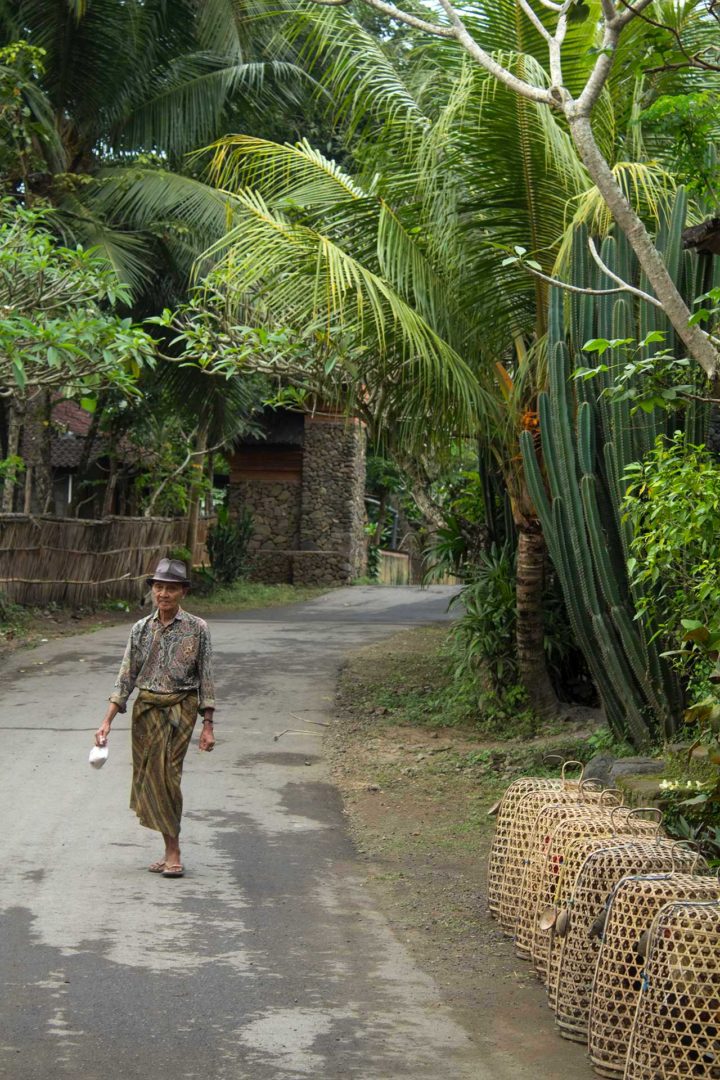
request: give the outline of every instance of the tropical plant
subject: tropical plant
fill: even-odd
[[[627,568],[633,541],[632,525],[624,511],[625,467],[647,455],[671,415],[672,424],[682,423],[692,439],[702,436],[707,417],[706,405],[692,401],[681,418],[662,409],[634,410],[627,381],[621,394],[612,393],[617,377],[624,373],[626,340],[647,341],[645,356],[672,349],[682,357],[682,348],[658,307],[641,296],[634,299],[601,292],[609,287],[607,279],[587,256],[587,239],[581,232],[575,239],[573,281],[599,290],[599,296],[574,295],[565,311],[561,292],[553,293],[548,347],[550,380],[549,393],[539,396],[540,440],[523,433],[521,443],[528,478],[562,588],[574,630],[598,686],[609,724],[618,738],[629,738],[637,745],[647,745],[672,736],[678,724],[683,700],[681,684],[663,656],[656,625],[640,618],[646,582],[628,581]],[[710,267],[696,256],[682,253],[681,236],[686,214],[686,197],[679,191],[670,218],[661,229],[656,242],[688,303],[707,289]],[[604,241],[601,258],[610,273],[637,284],[642,295],[645,284],[623,235]],[[603,339],[617,343],[594,378],[570,378],[583,365],[583,345]],[[548,496],[540,464],[546,472]]]
[[[505,687],[517,682],[517,660],[515,642],[515,572],[513,551],[507,545],[501,548],[493,544],[486,552],[482,552],[473,568],[472,578],[453,599],[452,604],[462,606],[462,616],[451,633],[456,653],[460,658],[459,677],[482,683],[486,680],[494,694],[501,697]]]
[[[6,433],[5,458],[12,462],[19,457],[20,432],[27,408],[49,410],[49,393],[84,397],[90,408],[98,391],[111,386],[125,395],[136,395],[138,374],[155,363],[155,344],[146,331],[112,312],[114,306],[127,299],[127,292],[104,261],[91,252],[57,246],[48,229],[48,213],[37,210],[26,210],[5,200],[0,206],[0,399],[5,405]],[[2,511],[12,511],[17,468],[12,467],[4,475]],[[50,488],[44,483],[43,503]]]
[[[227,507],[221,507],[218,513],[216,522],[208,529],[207,545],[211,568],[216,580],[224,584],[230,584],[245,576],[249,567],[249,546],[253,531],[252,515],[246,508],[232,517]]]
[[[200,5],[193,0],[129,0],[123,3],[77,3],[73,0],[4,0],[0,7],[0,123],[11,127],[13,160],[6,160],[3,178],[6,188],[29,206],[40,197],[58,208],[57,227],[68,238],[95,248],[137,296],[142,289],[174,298],[172,288],[183,285],[194,256],[225,229],[228,202],[193,175],[186,153],[239,124],[284,132],[296,130],[278,119],[296,114],[301,119],[309,80],[291,58],[270,56],[266,50],[272,28],[258,26],[233,0],[216,0]],[[15,101],[20,107],[17,117],[10,108]]]
[[[700,0],[664,9],[665,22],[649,18],[644,12],[651,0],[632,5],[625,2],[559,5],[541,0],[536,9],[531,0],[521,0],[520,6],[484,5],[469,10],[455,7],[451,0],[441,0],[441,12],[428,12],[424,19],[415,10],[377,0],[361,0],[365,6],[416,31],[450,43],[448,49],[458,48],[484,74],[498,93],[506,91],[524,103],[543,105],[563,116],[569,135],[603,202],[627,238],[668,319],[687,351],[710,379],[717,376],[720,358],[716,344],[690,322],[690,313],[643,222],[613,172],[607,149],[615,141],[603,122],[614,70],[623,73],[623,59],[633,74],[696,68],[714,77],[720,70],[720,65],[706,60],[701,42],[706,42],[711,56],[717,58],[717,12]],[[506,33],[523,39],[519,52],[508,48],[508,39],[493,36],[501,20]],[[665,32],[662,63],[653,70],[646,58],[658,55],[657,28]],[[527,41],[533,41],[544,58],[528,57]],[[325,6],[345,8],[347,0],[318,0]],[[641,32],[650,25],[654,34],[648,50]],[[678,63],[672,64],[667,55],[675,49]],[[577,29],[586,37],[579,51]],[[494,19],[499,6],[505,19]]]
[[[720,531],[720,466],[715,455],[702,446],[691,446],[682,431],[677,431],[670,437],[658,436],[652,449],[641,461],[629,464],[625,470],[626,490],[622,509],[630,526],[628,569],[629,578],[639,597],[637,611],[656,627],[677,658],[691,660],[698,656],[693,646],[712,652],[720,651],[720,584],[717,573],[717,538]]]

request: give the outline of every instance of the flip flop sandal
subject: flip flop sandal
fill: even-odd
[[[162,872],[164,877],[178,878],[184,876],[184,867],[180,864],[167,864],[165,869]]]
[[[150,873],[164,873],[166,867],[166,863],[163,859],[152,864],[147,868]]]

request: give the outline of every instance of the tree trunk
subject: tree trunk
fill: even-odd
[[[33,481],[33,466],[29,464],[26,468],[24,488],[23,513],[27,515],[31,515],[32,509]]]
[[[717,350],[699,326],[687,324],[691,314],[669,273],[662,257],[649,235],[643,223],[629,203],[618,184],[608,163],[597,145],[589,116],[570,111],[568,118],[571,134],[585,166],[619,227],[624,232],[653,288],[666,316],[691,355],[711,380],[717,376],[719,359]]]
[[[43,514],[53,513],[54,509],[54,483],[52,461],[52,410],[53,402],[49,391],[44,391],[40,404],[41,425],[40,434],[40,465],[37,471],[39,479],[41,476],[41,506]]]
[[[102,518],[109,517],[112,513],[115,491],[118,479],[118,463],[115,454],[111,453],[109,459],[109,472],[107,484],[105,488],[103,503],[101,514]]]
[[[19,457],[20,439],[25,409],[24,404],[17,399],[10,398],[7,405],[7,459]],[[14,499],[17,482],[17,470],[16,466],[11,466],[4,475],[1,509],[2,513],[13,513]]]
[[[543,600],[545,578],[546,548],[543,534],[538,523],[524,523],[519,526],[518,537],[516,580],[516,639],[519,671],[521,680],[528,694],[531,707],[542,717],[548,717],[558,714],[558,701],[547,671],[544,648]]]
[[[208,431],[206,425],[198,430],[195,441],[195,460],[191,462],[192,478],[188,507],[188,521],[186,537],[186,546],[190,552],[191,565],[194,561],[195,546],[197,539],[201,483],[205,461],[208,439]]]

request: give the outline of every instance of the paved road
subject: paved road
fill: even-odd
[[[183,852],[189,875],[175,882],[147,874],[145,866],[161,853],[152,833],[140,828],[127,807],[130,767],[127,717],[115,720],[108,764],[100,772],[88,768],[87,755],[127,637],[126,626],[58,641],[13,656],[0,675],[2,746],[0,904],[0,1076],[16,1080],[295,1080],[308,1077],[324,1080],[491,1080],[472,1042],[440,1003],[433,981],[417,968],[365,893],[363,871],[346,833],[337,792],[328,781],[315,734],[272,737],[285,727],[309,728],[331,709],[336,669],[347,651],[410,624],[446,619],[447,587],[426,590],[366,588],[341,589],[300,607],[213,618],[218,680],[218,747],[212,755],[189,754],[186,765]]]

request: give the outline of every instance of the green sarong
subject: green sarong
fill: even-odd
[[[142,825],[170,836],[178,836],[183,805],[181,783],[183,765],[197,717],[198,696],[196,691],[186,691],[173,694],[161,694],[141,689],[134,706],[132,717],[132,753],[133,771],[130,806],[136,813]]]

